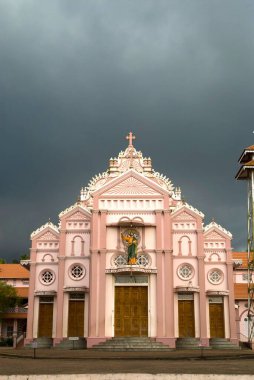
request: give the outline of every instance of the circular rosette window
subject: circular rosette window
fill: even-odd
[[[185,263],[179,266],[177,270],[178,277],[183,280],[187,280],[185,281],[192,279],[194,275],[194,269],[191,264]]]
[[[127,265],[127,260],[128,260],[126,255],[122,254],[117,254],[119,255],[114,255],[111,262],[113,266],[117,267],[121,267]]]
[[[52,270],[46,269],[44,270],[40,273],[39,278],[40,282],[45,285],[49,285],[53,283],[55,280],[55,274]]]
[[[212,284],[218,285],[219,284],[223,282],[224,277],[223,273],[220,269],[214,268],[209,271],[207,277],[208,275],[208,281]]]
[[[138,254],[137,260],[137,264],[141,266],[146,267],[150,266],[151,262],[150,256],[146,254],[140,254],[139,256]]]
[[[69,275],[71,279],[76,280],[81,280],[86,274],[86,270],[84,266],[80,264],[73,264],[69,269]]]

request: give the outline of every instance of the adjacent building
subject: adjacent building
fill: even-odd
[[[0,341],[9,338],[14,340],[14,347],[18,341],[23,341],[26,332],[27,316],[28,291],[29,287],[29,278],[30,272],[20,264],[0,264],[0,281],[3,281],[12,286],[16,289],[17,294],[19,298],[19,303],[15,306],[4,311],[0,313]]]

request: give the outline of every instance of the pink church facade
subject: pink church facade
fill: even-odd
[[[133,137],[130,132],[128,147],[115,158],[110,158],[108,170],[92,179],[87,187],[81,189],[80,200],[59,214],[59,225],[55,226],[50,221],[32,233],[31,262],[29,297],[29,306],[26,344],[40,337],[50,337],[54,346],[73,337],[86,339],[88,349],[113,337],[146,336],[173,348],[179,338],[191,337],[208,347],[211,338],[224,338],[234,343],[238,343],[236,330],[233,273],[233,263],[231,255],[231,234],[215,222],[203,226],[204,214],[182,200],[180,188],[175,188],[170,180],[152,169],[151,158],[145,158],[133,145]],[[134,257],[131,262],[130,253]]]

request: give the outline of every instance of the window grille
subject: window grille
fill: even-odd
[[[51,284],[54,280],[55,277],[53,272],[49,270],[45,270],[45,271],[41,273],[41,282],[47,285]]]
[[[223,280],[223,274],[221,270],[217,269],[211,269],[213,270],[209,271],[208,275],[208,279],[210,283],[215,284],[220,284]]]
[[[54,297],[52,296],[40,296],[40,303],[53,303],[54,301]]]
[[[86,295],[82,292],[75,292],[70,293],[69,299],[72,300],[84,300],[85,296]]]
[[[194,297],[193,293],[179,293],[178,296],[178,300],[193,300],[194,298]]]
[[[115,283],[148,283],[148,276],[136,275],[135,277],[134,275],[130,276],[124,275],[120,275],[122,276],[115,276]]]
[[[115,266],[120,267],[126,265],[127,265],[127,260],[126,256],[122,255],[119,255],[115,257],[114,260],[114,264]]]
[[[212,296],[214,297],[209,297],[209,303],[223,303],[223,297],[219,296]]]
[[[137,264],[141,266],[144,266],[145,267],[149,265],[149,259],[148,255],[142,254],[138,256],[137,259]]]
[[[194,273],[194,268],[189,264],[183,264],[178,267],[178,276],[183,280],[189,280],[193,277]]]
[[[73,279],[77,280],[83,278],[85,274],[85,268],[79,264],[74,264],[70,269],[70,275]]]

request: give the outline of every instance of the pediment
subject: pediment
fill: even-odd
[[[190,221],[191,220],[195,220],[195,218],[189,213],[185,211],[182,212],[173,219],[176,221],[180,220],[181,221],[186,220]]]
[[[120,183],[109,189],[103,194],[106,195],[131,195],[135,196],[136,195],[140,196],[145,195],[155,195],[157,196],[161,194],[157,192],[153,189],[137,179],[133,177],[129,177]]]
[[[213,221],[211,223],[206,226],[205,225],[204,232],[205,239],[214,239],[212,240],[218,239],[222,240],[220,239],[228,238],[232,239],[232,234],[220,225]],[[213,236],[212,238],[210,237]]]
[[[50,231],[48,231],[46,232],[39,237],[38,240],[49,241],[54,240],[58,240],[58,236],[57,236]]]
[[[89,221],[91,217],[91,213],[84,207],[80,204],[77,203],[69,207],[63,211],[59,214],[60,219],[64,217],[65,218],[73,220],[82,220],[89,219]]]
[[[204,239],[209,240],[221,240],[223,239],[224,241],[224,237],[222,235],[215,231],[212,231],[204,237],[206,238]]]
[[[204,214],[203,213],[187,203],[184,203],[184,204],[177,206],[171,214],[174,221],[177,220],[195,220],[198,218],[197,217],[202,219],[204,218]]]
[[[68,220],[82,220],[82,221],[88,218],[87,217],[84,213],[85,212],[76,211],[78,212],[75,212],[68,217]]]
[[[150,180],[146,178],[140,174],[131,170],[126,175],[126,173],[118,178],[113,180],[98,191],[98,195],[103,196],[135,196],[142,197],[142,195],[147,196],[153,196],[160,197],[166,194],[168,195],[168,192]]]
[[[59,231],[57,226],[52,223],[50,221],[40,227],[36,230],[31,233],[31,239],[34,239],[35,237],[39,240],[58,240]]]

